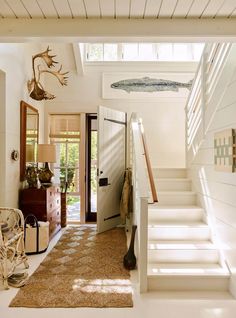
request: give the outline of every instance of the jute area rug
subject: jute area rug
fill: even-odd
[[[96,228],[89,226],[80,226],[76,227],[69,227],[62,236],[56,245],[29,279],[24,287],[21,288],[10,304],[10,307],[32,307],[37,308],[66,307],[133,307],[132,290],[129,273],[123,266],[123,257],[127,251],[126,244],[126,237],[124,229],[118,228],[100,234],[96,234]]]

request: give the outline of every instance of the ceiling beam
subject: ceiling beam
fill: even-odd
[[[115,41],[120,42],[125,41],[184,41],[188,42],[199,41],[236,41],[236,18],[226,19],[146,19],[20,19],[9,19],[5,18],[0,20],[0,42],[14,42],[47,41],[88,42],[99,41]]]

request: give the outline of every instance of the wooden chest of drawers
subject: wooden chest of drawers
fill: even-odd
[[[34,214],[38,220],[43,221],[49,221],[50,225],[49,224],[50,239],[54,235],[60,230],[61,226],[61,207],[60,188],[57,186],[50,186],[52,187],[38,189],[34,188],[30,188],[21,190],[20,195],[19,206],[23,213],[25,217],[29,214]]]

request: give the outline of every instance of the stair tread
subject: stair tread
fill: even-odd
[[[149,241],[148,242],[148,249],[151,250],[217,250],[217,247],[210,241],[204,241],[178,240],[151,240]]]
[[[202,207],[194,205],[175,205],[177,206],[169,205],[160,205],[157,203],[153,203],[155,204],[150,204],[148,205],[148,209],[153,210],[151,209],[164,210],[174,210],[172,211],[181,210],[199,210],[203,211],[204,209]]]
[[[171,220],[163,221],[159,220],[157,221],[152,221],[152,222],[148,224],[148,228],[163,227],[185,227],[183,228],[190,227],[208,227],[208,225],[202,221],[169,221]]]
[[[191,275],[198,276],[229,276],[229,272],[228,272],[227,268],[221,266],[220,264],[216,263],[149,263],[148,266],[148,276],[183,276],[193,276]]]
[[[180,178],[174,177],[170,177],[164,178],[166,177],[160,177],[162,178],[155,177],[154,180],[157,181],[182,181],[191,182],[191,179],[187,178]]]
[[[196,192],[188,190],[179,191],[173,190],[174,191],[170,190],[172,191],[158,191],[158,194],[161,195],[174,195],[172,194],[180,195],[184,195],[182,194],[187,195],[185,194],[190,195],[195,195],[196,193]]]

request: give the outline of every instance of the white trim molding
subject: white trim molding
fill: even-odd
[[[148,42],[163,42],[170,41],[183,42],[222,41],[236,41],[236,18],[226,19],[228,18],[216,19],[198,19],[194,18],[190,19],[131,19],[116,19],[112,20],[107,18],[101,19],[78,19],[29,19],[23,18],[15,19],[5,18],[0,20],[0,40],[3,42],[18,42],[41,41],[45,40],[54,42],[58,41],[79,42],[108,41],[114,41],[118,42],[127,41],[135,42],[139,41]]]

